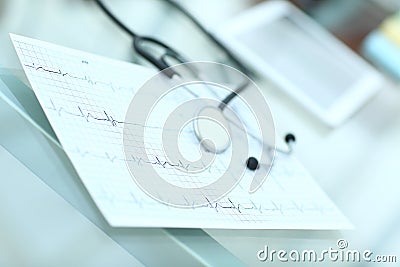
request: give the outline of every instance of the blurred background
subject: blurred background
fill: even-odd
[[[354,248],[370,249],[379,254],[397,255],[397,266],[400,259],[400,174],[400,87],[398,81],[400,77],[400,21],[399,16],[400,0],[291,0],[294,4],[379,70],[388,82],[384,89],[345,123],[336,129],[328,127],[316,119],[264,77],[257,75],[252,76],[260,86],[270,102],[276,123],[277,133],[280,137],[289,132],[294,132],[297,137],[296,155],[316,180],[355,226],[355,230],[341,233]],[[136,265],[136,260],[115,243],[54,192],[12,160],[6,152],[1,152],[0,162],[0,266],[127,266]],[[8,34],[14,33],[113,58],[151,66],[136,55],[132,48],[132,40],[123,32],[90,0],[0,0],[0,67],[15,70],[21,69]],[[163,0],[110,0],[104,1],[117,16],[138,33],[158,38],[193,60],[212,60],[234,65],[227,55],[182,14]],[[208,234],[248,266],[259,264],[254,254],[269,240],[274,240],[282,246],[293,244],[310,249],[322,245],[314,240],[326,238],[326,233],[307,231],[238,231],[207,230]],[[227,21],[263,1],[255,0],[183,0],[179,2],[209,30],[215,29]],[[376,45],[377,35],[395,48],[389,52]]]

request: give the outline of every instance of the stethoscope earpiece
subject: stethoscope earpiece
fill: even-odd
[[[258,160],[254,157],[249,157],[246,162],[246,165],[248,169],[253,171],[259,168],[259,164]]]
[[[295,137],[292,133],[288,133],[284,138],[289,148],[288,150],[284,150],[276,148],[276,152],[277,151],[284,154],[289,154],[291,153],[293,149],[292,144],[296,142],[296,138]],[[249,157],[246,161],[246,165],[249,170],[254,171],[260,167],[258,160],[254,157]]]
[[[285,137],[285,141],[288,145],[289,144],[296,141],[296,140],[295,136],[291,133],[288,133]]]

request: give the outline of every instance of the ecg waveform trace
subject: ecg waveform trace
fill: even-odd
[[[107,111],[103,110],[103,113],[105,117],[98,117],[94,115],[90,112],[85,113],[79,105],[77,105],[78,113],[75,113],[67,110],[63,107],[57,107],[54,103],[52,99],[50,99],[51,106],[50,106],[46,108],[57,112],[60,117],[64,113],[71,116],[80,117],[84,118],[88,123],[90,118],[97,121],[101,121],[110,122],[112,126],[117,126],[118,124],[122,124],[126,122],[116,120],[112,116],[107,113]]]
[[[182,159],[176,162],[172,162],[167,160],[161,160],[159,156],[153,156],[153,160],[147,160],[143,157],[135,155],[130,154],[130,159],[120,158],[107,152],[104,152],[104,156],[102,155],[95,155],[88,151],[82,151],[77,147],[73,153],[77,153],[83,157],[91,156],[96,158],[105,159],[109,160],[112,164],[116,161],[128,162],[133,162],[140,166],[147,164],[159,166],[163,168],[176,168],[188,172],[192,170],[199,169],[204,169],[204,166],[194,166],[188,163],[183,163]],[[211,172],[212,166],[208,166],[209,173]]]
[[[25,67],[32,69],[36,71],[42,71],[46,73],[59,75],[63,77],[68,77],[74,79],[81,80],[79,81],[84,81],[91,85],[101,85],[106,86],[110,88],[114,91],[121,90],[134,91],[134,88],[130,87],[119,86],[115,86],[113,82],[106,82],[98,80],[91,79],[89,76],[78,76],[68,72],[64,72],[60,69],[56,70],[37,65],[33,62],[30,64],[24,64]],[[81,62],[86,62],[87,65],[87,61],[83,61]]]

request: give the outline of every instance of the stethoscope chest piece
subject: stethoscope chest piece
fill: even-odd
[[[212,106],[208,106],[201,109],[198,114],[194,122],[194,126],[195,134],[201,145],[208,151],[214,153],[221,153],[227,149],[230,146],[231,142],[229,131],[230,131],[228,121],[223,114],[221,109]]]

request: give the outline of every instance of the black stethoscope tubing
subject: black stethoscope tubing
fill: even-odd
[[[182,55],[163,42],[152,37],[138,35],[130,29],[115,16],[104,4],[101,0],[94,0],[97,4],[111,20],[115,23],[129,35],[133,38],[133,49],[141,56],[153,65],[159,70],[164,70],[164,72],[169,78],[173,78],[176,74],[175,72],[169,69],[170,65],[168,64],[166,59],[169,57],[175,60],[179,63],[189,62]],[[232,52],[210,33],[184,8],[173,0],[164,0],[167,2],[185,15],[204,33],[230,57],[233,62],[238,66],[241,71],[247,75],[251,72],[234,56]],[[247,87],[248,83],[245,82],[223,99],[218,107],[222,112],[226,105],[238,95],[243,90]],[[275,150],[281,153],[288,154],[292,152],[294,144],[296,140],[293,134],[290,133],[285,136],[285,141],[288,146],[287,150],[280,149],[275,147]],[[159,46],[157,47],[164,49],[164,53],[158,57],[151,53],[150,50],[146,49],[146,45]],[[254,170],[259,167],[259,163],[254,157],[250,157],[246,162],[248,168]]]

